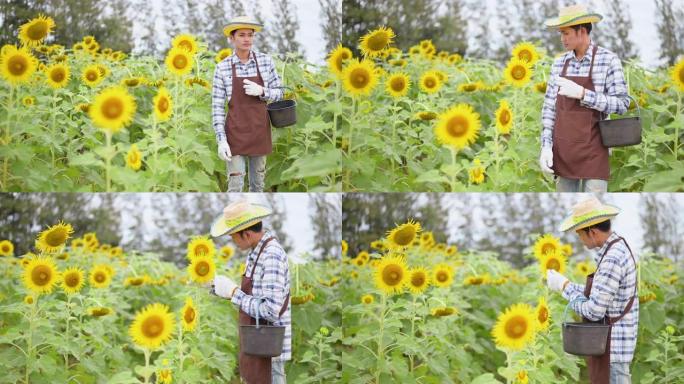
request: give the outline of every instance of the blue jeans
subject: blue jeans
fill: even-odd
[[[629,363],[610,363],[610,384],[631,384],[630,365]]]
[[[607,192],[608,183],[606,180],[594,179],[571,179],[558,176],[556,183],[557,192],[581,192],[602,193]]]
[[[244,184],[244,178],[246,171],[246,163],[248,158],[249,164],[249,192],[263,192],[264,186],[266,156],[249,156],[235,155],[227,162],[228,182],[228,192],[242,192]]]
[[[272,384],[287,384],[286,378],[285,371],[285,361],[280,361],[272,360]]]

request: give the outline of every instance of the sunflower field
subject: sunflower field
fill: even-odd
[[[425,40],[405,51],[393,46],[394,33],[391,28],[379,27],[361,38],[359,47],[361,58],[353,58],[349,48],[341,47],[330,55],[339,58],[337,71],[342,78],[346,95],[344,108],[349,111],[343,148],[345,154],[343,186],[345,191],[512,191],[523,192],[556,190],[552,179],[543,175],[538,166],[541,129],[541,112],[553,55],[543,52],[532,42],[521,42],[512,50],[510,61],[504,66],[492,61],[463,57],[459,54],[436,50],[431,40]],[[681,142],[684,134],[684,60],[669,70],[649,70],[632,61],[623,65],[630,95],[634,98],[627,115],[634,116],[640,113],[643,128],[642,145],[612,149],[610,191],[683,191],[684,153]]]
[[[52,19],[41,15],[23,25],[18,32],[19,45],[5,45],[0,52],[0,115],[3,125],[0,139],[1,191],[219,191],[227,189],[226,165],[217,155],[211,112],[211,89],[215,63],[232,54],[231,48],[212,53],[193,34],[176,35],[165,57],[133,56],[101,46],[92,35],[69,47],[44,42],[55,26]],[[340,191],[341,154],[337,144],[336,119],[342,112],[335,102],[337,92],[334,77],[325,69],[289,55],[282,61],[276,61],[276,67],[284,86],[290,89],[284,97],[297,100],[297,125],[273,130],[273,152],[267,160],[266,189],[272,191]]]
[[[584,359],[563,352],[561,330],[566,302],[557,292],[549,291],[543,278],[547,269],[555,269],[579,283],[596,267],[592,261],[573,253],[572,247],[549,234],[531,236],[526,258],[530,261],[529,266],[519,270],[499,260],[497,253],[462,250],[455,245],[435,242],[433,233],[423,229],[419,223],[409,221],[391,230],[386,237],[361,246],[368,249],[344,258],[340,296],[345,309],[343,315],[343,382],[356,383],[553,383],[588,382]],[[631,367],[633,383],[676,383],[684,371],[684,308],[681,297],[684,268],[659,255],[642,254],[639,263],[639,287],[640,319],[636,354]],[[342,251],[352,248],[344,241]]]
[[[99,242],[96,233],[89,232],[75,238],[71,224],[59,223],[42,231],[36,239],[36,252],[16,257],[13,243],[8,240],[0,241],[0,345],[0,383],[11,383],[237,383],[237,353],[238,349],[237,310],[226,300],[210,294],[207,286],[217,272],[238,281],[244,267],[230,245],[219,247],[205,236],[196,236],[188,241],[187,248],[178,250],[187,257],[187,263],[181,266],[162,261],[157,254],[128,250]],[[298,383],[320,382],[339,375],[340,355],[333,347],[342,338],[340,308],[333,293],[340,278],[331,273],[331,264],[313,263],[291,265],[293,338],[293,358],[286,366],[288,377]]]

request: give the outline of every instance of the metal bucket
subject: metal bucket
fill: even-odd
[[[640,109],[638,102],[630,96],[628,97],[633,100],[637,108],[638,114],[639,116],[612,120],[603,120],[599,121],[599,128],[602,142],[605,147],[619,147],[637,145],[641,143],[642,139],[642,129],[640,117]]]
[[[297,119],[296,116],[296,100],[281,100],[267,104],[267,109],[271,123],[275,128],[282,128],[296,124]]]
[[[566,307],[564,312],[562,328],[563,348],[566,353],[581,356],[599,356],[605,354],[607,346],[608,337],[611,325],[602,323],[570,322],[565,321],[568,309],[572,303],[571,301]]]
[[[282,354],[285,330],[284,326],[260,325],[259,313],[257,310],[256,325],[240,325],[239,331],[240,335],[240,351],[248,355],[263,357],[275,357]]]

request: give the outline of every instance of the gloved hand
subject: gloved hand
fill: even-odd
[[[226,140],[219,142],[218,149],[218,155],[222,160],[226,161],[230,161],[232,157],[232,154],[229,146]]]
[[[243,82],[243,88],[245,89],[245,93],[248,95],[253,96],[259,96],[263,95],[265,89],[261,86],[248,79],[244,79]]]
[[[560,87],[558,93],[560,95],[566,96],[575,99],[582,99],[584,95],[585,89],[583,87],[569,79],[561,77],[559,77],[556,84]]]
[[[216,275],[214,279],[213,293],[223,298],[230,299],[232,296],[234,290],[238,285],[229,278],[225,276],[220,275]]]
[[[543,147],[540,156],[539,161],[540,169],[544,172],[549,174],[553,174],[554,172],[552,168],[553,166],[553,153],[551,148],[547,146],[548,147]]]
[[[552,269],[548,269],[547,272],[547,286],[552,290],[561,291],[563,290],[563,286],[568,279],[563,275]]]

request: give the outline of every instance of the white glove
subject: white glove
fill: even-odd
[[[230,161],[232,157],[232,154],[229,146],[226,140],[219,142],[218,149],[218,155],[222,160],[226,161]]]
[[[225,276],[220,275],[216,275],[214,279],[214,293],[219,296],[225,298],[230,299],[232,296],[234,290],[238,285],[229,278]]]
[[[582,99],[585,90],[583,87],[569,79],[561,77],[559,77],[556,84],[560,87],[558,93],[560,95],[566,96],[575,99]]]
[[[245,93],[248,95],[253,96],[259,96],[263,95],[265,89],[261,86],[248,79],[244,79],[243,82],[244,83],[243,88],[245,89]]]
[[[547,272],[547,285],[551,290],[562,291],[563,286],[568,279],[564,276],[553,269],[549,269]]]
[[[551,147],[543,147],[540,155],[539,162],[540,167],[542,171],[546,173],[553,174],[554,172],[552,168],[553,166],[553,153]]]

